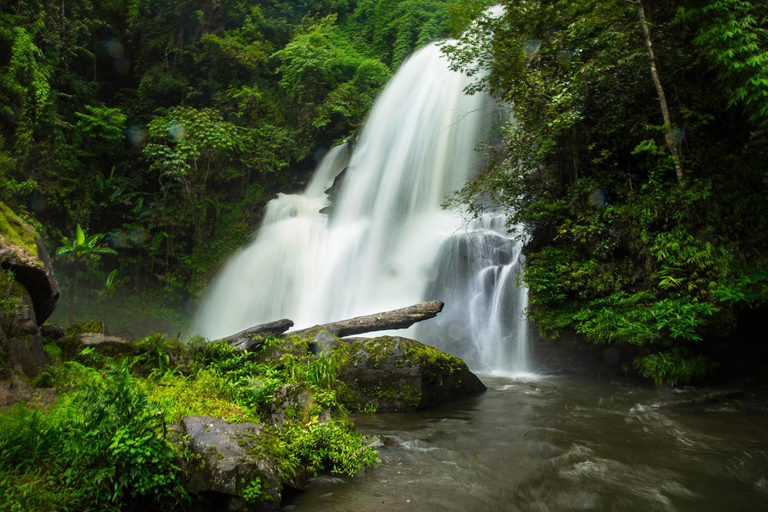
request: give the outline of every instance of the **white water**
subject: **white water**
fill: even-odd
[[[425,300],[442,299],[447,307],[438,317],[404,333],[463,357],[473,369],[526,371],[527,329],[522,313],[527,303],[527,290],[514,286],[519,267],[520,244],[507,235],[503,216],[490,213],[468,224],[459,215],[440,209],[441,202],[476,174],[480,162],[475,147],[500,114],[490,98],[479,93],[469,97],[462,92],[472,79],[449,70],[438,47],[433,44],[415,53],[399,70],[376,103],[350,159],[346,145],[332,149],[323,160],[303,195],[280,195],[268,204],[266,216],[251,245],[233,257],[206,295],[196,323],[197,333],[214,340],[263,322],[289,317],[300,327],[407,306]],[[320,211],[330,205],[325,192],[334,179],[349,161],[339,197],[330,216]]]

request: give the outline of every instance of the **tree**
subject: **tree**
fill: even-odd
[[[514,116],[500,145],[488,148],[488,167],[478,180],[466,187],[458,200],[479,211],[489,197],[508,208],[511,222],[524,224],[528,241],[525,280],[530,292],[529,316],[543,333],[553,336],[572,330],[589,344],[621,346],[639,372],[657,382],[682,383],[714,369],[714,363],[739,342],[723,339],[738,326],[748,308],[763,308],[768,300],[768,266],[760,254],[768,250],[765,166],[768,162],[759,145],[768,142],[768,134],[754,107],[761,106],[764,36],[754,20],[765,19],[766,9],[751,2],[688,0],[677,5],[653,0],[518,0],[506,2],[506,11],[499,19],[480,19],[458,43],[445,46],[455,66],[480,77],[474,89],[486,89],[512,106]],[[746,94],[753,100],[744,104],[751,119],[727,107]],[[713,52],[723,55],[713,66]]]

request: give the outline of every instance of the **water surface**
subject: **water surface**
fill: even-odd
[[[583,377],[518,378],[482,376],[489,390],[480,396],[418,413],[359,415],[354,420],[362,433],[382,436],[384,441],[395,446],[380,448],[381,465],[351,478],[321,476],[312,480],[307,490],[283,508],[292,511],[617,511],[768,511],[768,416],[744,414],[731,406],[714,405],[710,409],[658,408],[653,405],[666,398],[653,388],[623,383],[600,382]]]

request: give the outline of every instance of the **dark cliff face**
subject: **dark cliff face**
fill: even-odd
[[[61,293],[46,250],[34,229],[18,217],[4,204],[0,203],[0,264],[3,270],[0,283],[0,340],[2,363],[5,372],[19,371],[33,378],[48,361],[43,348],[42,336],[38,328],[55,310]]]

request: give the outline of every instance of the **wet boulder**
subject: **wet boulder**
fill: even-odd
[[[462,360],[414,340],[401,337],[386,336],[377,338],[343,338],[334,351],[339,360],[337,380],[340,384],[338,395],[342,402],[355,411],[381,412],[418,410],[484,392],[486,388],[477,376],[473,374]]]
[[[197,457],[188,466],[185,486],[188,492],[196,496],[212,510],[222,510],[235,512],[246,511],[277,510],[280,505],[282,488],[277,475],[277,467],[272,461],[258,456],[258,447],[264,425],[253,423],[233,423],[207,416],[187,416],[182,419],[182,426],[188,449]]]
[[[13,271],[14,279],[26,288],[31,298],[36,324],[41,325],[48,319],[57,306],[61,293],[58,283],[54,275],[50,260],[37,232],[4,204],[0,202],[0,263],[3,269]]]

